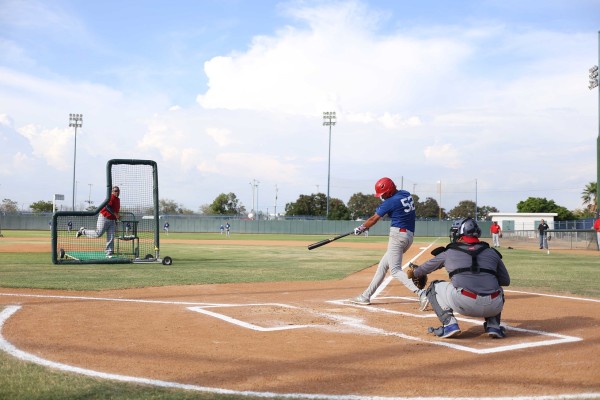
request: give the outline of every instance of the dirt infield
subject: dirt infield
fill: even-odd
[[[56,368],[73,367],[96,376],[144,378],[151,384],[165,384],[196,390],[295,394],[299,397],[343,395],[399,397],[506,397],[593,393],[600,398],[600,300],[507,290],[503,321],[507,326],[507,339],[493,340],[483,333],[482,320],[458,317],[463,333],[455,339],[439,339],[427,333],[427,327],[440,325],[432,312],[419,312],[416,298],[397,282],[391,280],[370,306],[356,306],[345,300],[362,292],[372,278],[373,267],[342,280],[318,282],[229,284],[86,292],[0,289],[0,331],[3,351]],[[408,254],[409,258],[419,251],[415,248]],[[446,278],[440,271],[438,279]]]

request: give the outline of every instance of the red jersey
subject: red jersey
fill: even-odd
[[[499,225],[497,224],[492,224],[490,228],[491,233],[495,234],[499,233],[501,229]]]
[[[110,220],[116,220],[116,218],[114,214],[118,215],[120,210],[120,199],[116,196],[112,193],[109,201],[106,206],[101,209],[100,213]],[[107,208],[111,210],[112,210],[112,215],[107,209]]]
[[[598,218],[594,223],[593,228],[598,232],[600,232],[600,218]]]

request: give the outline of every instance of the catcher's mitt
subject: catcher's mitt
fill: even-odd
[[[426,285],[428,280],[427,275],[422,275],[424,276],[416,278],[414,272],[418,267],[418,265],[411,263],[409,263],[409,265],[406,269],[405,271],[409,279],[411,279],[417,288],[422,289],[424,289]]]

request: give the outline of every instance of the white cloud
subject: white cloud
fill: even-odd
[[[230,145],[234,143],[241,143],[240,141],[233,139],[231,133],[228,129],[212,128],[207,128],[206,131],[207,135],[213,139],[217,143],[219,147],[225,147]]]
[[[13,126],[13,121],[8,115],[4,114],[0,114],[0,124],[1,124],[7,127],[12,128]]]
[[[375,113],[377,118],[409,103],[418,93],[433,87],[436,81],[443,80],[471,51],[468,45],[447,37],[431,39],[396,35],[377,37],[372,30],[377,19],[369,15],[368,11],[354,3],[339,4],[334,13],[329,13],[328,8],[304,9],[295,14],[312,28],[304,30],[289,27],[279,31],[275,37],[256,37],[247,52],[215,57],[205,63],[205,72],[209,79],[209,90],[198,97],[198,103],[205,108],[245,109],[306,115],[318,114],[327,107],[350,113]],[[445,65],[441,71],[438,65]]]
[[[298,195],[326,189],[329,132],[322,124],[322,111],[337,111],[338,121],[332,132],[331,172],[332,196],[346,200],[357,191],[368,192],[378,177],[388,175],[402,178],[420,190],[435,189],[435,182],[442,179],[445,185],[477,178],[482,189],[488,187],[496,194],[486,203],[508,212],[534,188],[564,187],[562,192],[537,192],[574,209],[583,185],[595,178],[594,153],[597,107],[586,86],[587,67],[597,35],[518,28],[498,21],[416,27],[395,23],[393,15],[374,11],[366,2],[320,2],[314,7],[288,3],[289,24],[275,31],[237,40],[248,45],[248,49],[189,47],[189,54],[211,54],[210,59],[185,59],[186,65],[151,64],[165,54],[131,54],[135,65],[148,64],[141,80],[140,70],[127,63],[101,65],[91,74],[83,67],[78,72],[86,81],[70,75],[68,69],[28,73],[0,61],[0,132],[11,141],[4,153],[17,154],[16,161],[37,170],[55,185],[69,187],[74,133],[68,126],[68,113],[84,113],[84,125],[78,135],[78,177],[101,187],[106,161],[111,158],[156,159],[160,167],[161,192],[191,208],[211,201],[221,192],[235,192],[246,205],[251,204],[248,181],[258,179],[262,188],[280,187],[280,204],[297,200]],[[148,78],[149,70],[164,74],[185,69],[197,69],[179,85],[199,89],[195,101],[182,95],[176,88]],[[40,62],[21,42],[0,39],[0,48],[11,49],[7,56],[16,63]],[[540,157],[558,164],[568,148],[569,168],[539,168]],[[45,17],[46,22],[70,14],[59,10]],[[92,25],[75,27],[75,31],[86,32]],[[28,198],[37,201],[41,196],[29,193]],[[24,16],[21,25],[34,22]],[[498,164],[489,164],[492,157],[499,159]],[[52,181],[45,172],[58,176]]]
[[[28,139],[33,148],[33,155],[42,158],[47,162],[49,166],[57,169],[61,171],[67,170],[72,163],[71,145],[74,134],[67,129],[45,129],[39,126],[30,124],[18,129],[19,133]]]
[[[451,144],[448,143],[444,144],[437,144],[425,147],[424,152],[427,161],[445,168],[458,169],[462,168],[465,165],[461,158],[461,153]]]

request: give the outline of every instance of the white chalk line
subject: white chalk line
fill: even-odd
[[[2,337],[2,328],[5,321],[21,307],[19,306],[8,306],[0,314],[0,349],[20,359],[56,369],[99,378],[171,388],[221,394],[232,394],[244,396],[293,398],[310,399],[354,400],[413,400],[418,399],[413,397],[387,397],[373,396],[285,393],[242,391],[208,387],[106,373],[49,361],[17,349]],[[218,318],[245,328],[263,332],[289,329],[322,327],[319,325],[294,325],[282,327],[263,327],[207,310],[205,308],[228,307],[271,306],[298,308],[293,306],[277,303],[231,304],[166,301],[135,299],[121,299],[97,297],[18,294],[0,293],[0,296],[70,299],[104,301],[159,304],[182,305],[192,305],[188,309]],[[391,332],[364,324],[362,319],[354,317],[336,315],[328,313],[316,313],[345,325],[375,334],[391,336],[453,348],[459,350],[481,354],[517,349],[517,345],[482,350],[440,341],[436,342],[415,337],[398,332]],[[419,400],[530,400],[577,399],[600,398],[600,393],[588,393],[584,394],[567,394],[555,396],[495,397],[418,397]],[[383,312],[421,318],[433,318],[436,314],[415,314],[350,304],[345,300],[327,302],[333,304],[363,308],[373,312]],[[538,346],[564,343],[568,341],[578,341],[582,339],[538,331],[527,330],[513,327],[506,327],[512,330],[559,337],[558,340],[539,342]],[[389,275],[375,293],[373,298],[379,295],[393,279]],[[593,299],[584,299],[572,297],[538,294],[536,295],[578,300],[598,301]],[[432,246],[433,242],[410,260],[412,262]],[[513,291],[513,292],[535,295],[536,293]],[[456,318],[463,321],[479,322],[463,318]],[[400,297],[404,299],[416,299]]]
[[[514,344],[512,345],[498,346],[484,349],[480,349],[456,343],[451,340],[440,339],[434,340],[429,340],[388,331],[382,331],[381,334],[393,336],[398,336],[410,340],[428,343],[434,345],[447,347],[457,350],[464,351],[476,354],[488,354],[542,346],[555,345],[584,340],[582,338],[571,336],[536,330],[531,330],[503,325],[508,330],[517,331],[527,333],[534,335],[553,337],[557,339]],[[435,318],[437,322],[437,316],[433,313],[417,314],[393,310],[378,306],[356,305],[347,300],[335,300],[327,302],[338,305],[356,308],[360,308],[366,311],[374,313],[385,313],[406,316],[416,318]],[[481,321],[473,319],[461,317],[456,317],[458,321],[470,323],[474,325],[482,325]],[[385,297],[390,298],[412,300],[411,298],[399,297]],[[502,340],[494,340],[494,343],[498,343]]]
[[[525,294],[543,297],[549,297],[563,299],[592,302],[596,303],[600,303],[600,300],[598,299],[585,298],[569,296],[559,295],[547,294],[531,292],[512,290],[505,289],[504,292],[516,293],[521,294]]]
[[[391,397],[375,396],[341,395],[263,392],[249,391],[240,391],[195,385],[115,374],[106,373],[73,366],[66,364],[50,361],[18,349],[4,338],[2,332],[5,322],[22,307],[20,306],[6,306],[0,313],[0,349],[10,355],[21,360],[33,363],[54,369],[92,377],[131,383],[148,385],[167,388],[196,391],[209,393],[259,397],[268,398],[276,397],[283,398],[312,399],[351,400],[416,400],[416,397]],[[551,396],[491,397],[418,397],[419,400],[530,400],[577,399],[600,398],[600,393],[586,393],[582,394],[567,394]],[[357,319],[345,317],[347,324]]]
[[[68,299],[135,303],[181,305],[191,305],[190,310],[208,315],[247,329],[264,332],[306,328],[320,328],[325,326],[316,324],[278,326],[272,327],[266,327],[253,324],[216,312],[208,310],[206,308],[244,307],[265,306],[282,307],[299,309],[305,312],[315,313],[314,311],[279,303],[224,304],[220,303],[205,303],[133,299],[74,296],[48,295],[18,294],[0,293],[0,296]],[[479,349],[454,343],[444,340],[428,340],[404,334],[400,332],[390,332],[366,325],[361,321],[355,321],[351,324],[346,322],[342,324],[374,334],[375,333],[388,336],[395,336],[410,340],[422,342],[477,354],[488,354],[497,352],[508,351],[526,348],[553,345],[581,341],[582,338],[542,331],[524,329],[505,325],[506,330],[518,331],[535,335],[554,337],[556,339]],[[326,302],[341,306],[359,308],[374,313],[385,313],[405,316],[415,318],[437,318],[433,313],[417,314],[388,309],[384,307],[379,307],[355,305],[346,300],[333,300]],[[480,325],[480,321],[461,317],[457,317],[459,321]],[[332,314],[317,313],[327,318],[339,321],[338,316],[332,318]],[[392,297],[412,301],[416,299],[406,297]]]
[[[229,323],[248,329],[261,332],[266,332],[315,327],[319,325],[314,324],[300,325],[289,325],[283,326],[265,327],[243,321],[223,314],[210,311],[206,308],[215,307],[240,307],[263,306],[281,307],[295,309],[299,309],[301,308],[285,304],[273,303],[260,303],[258,304],[233,304],[226,306],[211,306],[205,307],[201,306],[193,307],[187,307],[192,311],[198,312],[210,316],[217,318]]]

